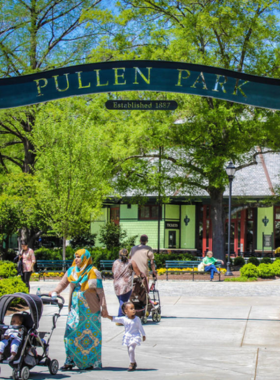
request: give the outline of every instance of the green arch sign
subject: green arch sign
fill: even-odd
[[[97,93],[127,91],[148,91],[182,93],[215,98],[258,107],[280,110],[280,79],[255,76],[219,68],[178,62],[133,60],[129,61],[105,62],[67,67],[34,74],[10,78],[4,78],[0,80],[0,108],[8,108],[34,104],[67,97]]]

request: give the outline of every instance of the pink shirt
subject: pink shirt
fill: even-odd
[[[23,272],[31,272],[32,270],[32,264],[34,264],[36,263],[36,259],[34,253],[32,249],[28,249],[28,252],[22,252],[22,257],[23,257],[22,261],[23,265]]]

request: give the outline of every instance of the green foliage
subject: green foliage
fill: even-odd
[[[255,266],[259,266],[260,262],[256,257],[253,256],[249,258],[248,263],[251,263],[255,265]]]
[[[245,265],[245,261],[243,257],[239,256],[238,256],[234,258],[234,265],[237,266],[241,266],[241,267]]]
[[[241,269],[240,271],[241,275],[241,277],[246,277],[250,278],[255,277],[253,278],[258,277],[258,268],[254,265],[250,263],[249,264],[245,264]]]
[[[100,269],[100,260],[116,260],[119,256],[119,249],[115,247],[113,250],[109,250],[100,248],[94,248],[94,249],[90,251],[93,261],[93,265],[99,269]]]
[[[265,257],[259,262],[262,264],[271,264],[272,262],[271,258],[267,257]]]
[[[0,280],[0,297],[6,294],[12,294],[17,292],[26,293],[28,294],[28,289],[19,276],[7,279]],[[20,302],[20,299],[16,299],[10,304],[15,305]]]
[[[274,273],[276,276],[280,276],[280,260],[278,259],[279,260],[275,260],[272,265]]]
[[[71,242],[70,240],[71,247],[75,249],[80,248],[84,248],[88,247],[89,248],[94,246],[95,245],[95,241],[97,234],[92,234],[88,232],[81,235],[76,236],[72,237]]]
[[[239,276],[241,277],[226,278],[225,277],[224,282],[244,282],[257,281],[257,277],[248,277],[250,278],[243,276]]]
[[[36,174],[39,179],[39,193],[41,217],[52,229],[56,234],[65,238],[69,236],[76,236],[88,232],[91,220],[95,219],[98,215],[102,206],[103,199],[111,190],[110,182],[112,165],[110,161],[110,154],[109,147],[104,142],[105,137],[98,121],[93,121],[93,115],[85,99],[71,99],[71,101],[61,101],[57,103],[48,104],[38,115],[38,122],[40,119],[40,127],[34,133],[34,143],[37,149]]]
[[[112,111],[112,122],[107,123],[106,127],[110,133],[121,137],[127,143],[123,147],[118,137],[113,144],[113,152],[122,169],[118,171],[118,189],[120,193],[128,189],[139,195],[158,193],[163,197],[179,189],[186,194],[197,194],[197,191],[208,191],[216,216],[212,221],[213,233],[213,250],[219,259],[223,259],[224,231],[215,229],[222,220],[222,195],[229,181],[224,169],[229,160],[233,160],[237,168],[254,164],[255,155],[259,154],[256,148],[261,142],[261,146],[279,150],[279,146],[275,146],[280,137],[279,120],[280,112],[249,107],[231,102],[211,98],[210,91],[205,90],[205,97],[200,97],[181,94],[139,93],[127,93],[117,94],[118,99],[134,98],[177,100],[179,106],[176,112],[154,113]],[[166,0],[144,2],[137,0],[119,0],[120,13],[116,17],[118,33],[106,36],[99,46],[92,51],[95,60],[130,59],[149,59],[175,61],[214,66],[259,75],[280,76],[278,46],[280,40],[279,5],[276,1],[259,0],[252,2],[228,1],[178,2]],[[184,80],[183,86],[197,85],[204,89],[209,85],[202,80],[196,83],[196,76]],[[162,147],[161,154],[162,169],[159,174],[158,161],[159,152],[157,147]],[[224,89],[220,87],[215,91],[228,91],[225,84]]]
[[[34,252],[37,260],[62,260],[63,258],[62,248],[57,249],[45,248],[43,247],[38,249]],[[74,259],[74,254],[76,250],[69,246],[67,247],[66,248],[66,260]]]
[[[258,266],[257,270],[258,272],[258,276],[262,278],[274,277],[275,275],[275,273],[274,268],[272,264],[268,264],[262,263]]]
[[[127,232],[124,230],[122,230],[121,226],[111,222],[112,223],[108,223],[100,228],[99,237],[101,244],[105,245],[108,250],[111,250],[115,248],[113,247],[118,247],[123,246],[123,247],[134,245],[135,240],[137,237],[137,235],[130,238],[125,241],[124,239],[127,238]]]
[[[17,275],[17,273],[16,264],[13,263],[9,261],[0,261],[0,278],[7,278],[12,277]]]

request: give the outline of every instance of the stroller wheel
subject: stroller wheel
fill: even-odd
[[[142,324],[146,324],[147,322],[147,318],[148,317],[145,316],[141,317],[141,320]]]
[[[24,366],[21,371],[21,376],[22,380],[27,380],[29,379],[30,371],[28,367],[26,366]]]
[[[57,374],[59,368],[59,364],[57,360],[56,359],[52,359],[54,360],[51,360],[48,366],[49,368],[50,374],[55,375]]]
[[[157,313],[153,313],[152,316],[152,318],[153,322],[157,322],[157,316],[158,314]]]
[[[160,322],[161,320],[161,314],[157,314],[157,322]]]
[[[17,371],[14,369],[12,373],[12,376],[13,380],[18,380],[19,378],[18,371]]]

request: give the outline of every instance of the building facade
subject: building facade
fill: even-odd
[[[103,208],[102,213],[98,219],[91,223],[91,233],[98,233],[100,226],[111,221],[120,225],[126,230],[129,236],[145,234],[149,235],[149,244],[156,250],[159,242],[160,249],[183,250],[193,251],[204,254],[212,248],[212,236],[211,203],[208,194],[202,192],[196,196],[177,192],[169,197],[170,202],[159,207],[153,195],[149,196],[147,204],[142,206],[133,203],[133,198],[126,196],[124,200],[112,201]],[[237,254],[242,253],[269,251],[280,246],[280,202],[278,206],[275,194],[276,189],[279,185],[280,154],[258,155],[256,165],[248,167],[236,173],[233,185],[230,235],[230,251]],[[225,234],[225,252],[228,248],[228,191],[224,193],[224,204],[225,220],[224,224]]]

